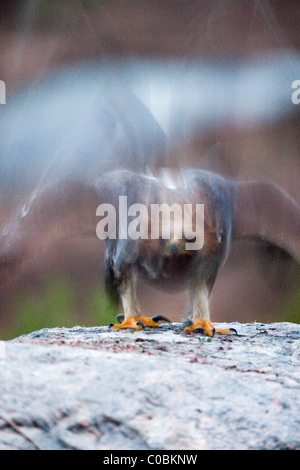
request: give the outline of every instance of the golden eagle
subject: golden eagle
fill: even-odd
[[[50,185],[33,198],[27,206],[6,227],[1,239],[0,256],[2,279],[56,240],[73,236],[95,236],[98,221],[97,210],[100,205],[115,207],[117,222],[114,226],[114,235],[106,238],[105,263],[105,276],[107,289],[120,298],[124,314],[118,317],[120,324],[111,325],[112,329],[125,328],[141,329],[146,326],[157,327],[161,321],[169,321],[161,315],[151,318],[141,315],[136,299],[136,278],[141,276],[156,287],[169,290],[188,289],[193,318],[184,324],[187,331],[201,330],[210,337],[217,333],[231,334],[231,329],[215,329],[210,320],[208,299],[217,276],[227,259],[233,242],[242,238],[259,238],[279,247],[300,262],[300,207],[285,191],[275,184],[264,181],[241,182],[230,180],[211,172],[194,169],[182,169],[173,179],[121,170],[106,174],[93,185],[74,181],[64,181]],[[161,204],[194,207],[204,204],[204,238],[200,249],[190,249],[191,238],[174,236],[174,223],[168,237],[163,237],[161,230],[157,237],[121,237],[120,230],[120,199],[125,196],[129,207],[141,203],[146,209]],[[151,217],[148,212],[147,231],[151,225]],[[194,225],[195,213],[191,218]],[[163,229],[163,220],[159,227]]]

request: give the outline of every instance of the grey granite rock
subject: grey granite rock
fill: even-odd
[[[0,449],[170,449],[300,449],[300,325],[290,323],[254,324],[231,323],[230,327],[236,328],[239,335],[207,337],[200,334],[186,334],[180,324],[161,325],[158,329],[146,329],[142,331],[111,330],[107,327],[43,329],[7,342],[0,367]]]

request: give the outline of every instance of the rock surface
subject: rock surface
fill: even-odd
[[[300,449],[300,325],[290,323],[246,324],[233,323],[229,325],[238,331],[238,335],[207,337],[200,334],[186,334],[180,324],[161,325],[158,329],[146,329],[142,331],[111,330],[107,327],[43,329],[4,343],[5,347],[0,368],[0,449],[160,449]]]

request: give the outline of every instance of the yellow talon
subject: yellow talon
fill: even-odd
[[[229,329],[221,329],[215,328],[213,324],[208,320],[204,320],[196,319],[192,322],[188,322],[185,327],[185,331],[191,332],[200,329],[207,335],[211,337],[215,335],[215,333],[222,334],[231,334],[233,331]]]
[[[143,329],[143,325],[140,323],[139,322],[139,317],[131,316],[133,317],[129,317],[126,319],[120,324],[116,324],[110,325],[112,329],[127,329],[127,328],[139,330]]]
[[[121,324],[117,325],[113,324],[108,325],[113,329],[124,329],[128,328],[140,330],[147,326],[148,327],[156,328],[159,327],[160,323],[158,322],[162,321],[171,322],[166,318],[164,317],[159,315],[152,318],[139,315],[140,316],[135,316],[129,317],[125,320],[123,315],[119,315],[121,316],[118,316],[119,320],[123,320]]]
[[[159,322],[154,322],[152,318],[143,316],[139,316],[138,318],[138,322],[139,321],[145,326],[156,328],[159,327]]]
[[[236,335],[236,330],[232,329],[220,329],[216,328],[215,331],[216,333],[221,334],[230,334],[235,333]]]

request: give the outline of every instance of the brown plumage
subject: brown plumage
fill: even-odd
[[[208,298],[218,273],[226,262],[233,242],[241,238],[260,238],[280,247],[300,262],[300,207],[284,190],[269,182],[237,182],[228,180],[216,174],[199,170],[187,169],[180,172],[175,185],[159,177],[147,176],[127,171],[114,172],[106,175],[95,184],[89,185],[76,182],[62,182],[48,187],[31,201],[26,211],[16,217],[8,226],[1,240],[1,258],[2,276],[8,276],[8,270],[16,268],[53,242],[64,237],[79,236],[95,236],[97,223],[96,210],[100,203],[113,204],[118,214],[119,196],[127,196],[128,206],[138,203],[150,208],[151,204],[204,204],[204,246],[198,250],[186,250],[184,240],[163,239],[120,239],[118,231],[116,239],[106,239],[106,284],[109,291],[120,296],[124,312],[120,325],[113,325],[112,328],[142,328],[146,326],[158,326],[163,317],[148,318],[141,315],[136,300],[136,278],[141,276],[156,287],[173,291],[187,289],[191,299],[192,320],[186,324],[186,329],[192,331],[200,328],[211,337],[215,332],[230,333],[228,329],[216,330],[210,321]],[[149,217],[148,228],[152,222]]]

